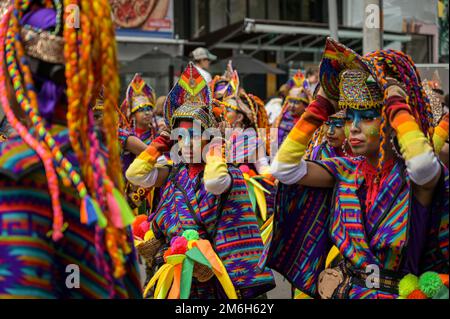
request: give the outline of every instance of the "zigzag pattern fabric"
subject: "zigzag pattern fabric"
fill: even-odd
[[[170,180],[162,190],[160,203],[156,210],[152,223],[152,228],[157,238],[164,238],[168,243],[174,237],[189,229],[197,230],[202,238],[209,239],[228,272],[232,282],[243,298],[251,298],[272,289],[274,285],[272,273],[267,269],[259,273],[256,266],[263,248],[261,237],[255,215],[251,208],[250,202],[243,177],[239,170],[232,166],[228,166],[228,170],[233,180],[232,188],[223,202],[223,208],[221,212],[217,210],[221,197],[206,191],[201,174],[193,178],[189,177],[188,169],[183,165],[173,167]],[[201,283],[194,281],[192,286],[190,298],[215,298],[220,297],[220,292],[210,288],[215,285],[211,282]],[[192,216],[188,205],[191,205],[197,216]]]
[[[79,198],[74,195],[73,189],[61,186],[61,204],[68,227],[65,231],[63,239],[55,243],[46,234],[51,231],[53,214],[42,164],[36,153],[18,136],[11,136],[8,142],[0,145],[0,253],[2,257],[0,265],[0,298],[81,298],[110,298],[111,284],[114,292],[114,298],[141,298],[141,288],[135,252],[125,257],[126,276],[119,280],[109,281],[100,260],[110,263],[109,255],[102,252],[101,246],[96,239],[98,235],[94,225],[88,226],[80,223]],[[66,267],[71,264],[79,265],[80,274],[80,289],[69,289],[61,278],[67,278]],[[68,130],[63,130],[53,136],[61,148],[64,151],[69,145]],[[67,150],[67,158],[76,166],[75,155]],[[132,247],[131,237],[122,239]]]

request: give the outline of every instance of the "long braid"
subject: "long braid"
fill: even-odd
[[[408,103],[411,107],[411,109],[423,132],[432,145],[433,127],[431,123],[432,115],[429,100],[421,84],[421,80],[413,61],[410,57],[402,52],[393,50],[381,50],[370,53],[364,57],[370,60],[373,65],[378,80],[385,94],[384,98],[386,104],[387,96],[388,77],[396,78],[399,82],[404,83],[408,99]],[[387,105],[384,104],[381,112],[382,116],[380,140],[381,144],[381,148],[378,169],[380,174],[384,163],[386,146],[388,138],[387,133],[388,121],[386,113],[386,109]]]
[[[118,116],[115,110],[115,105],[118,101],[119,83],[117,68],[116,47],[110,43],[114,38],[114,28],[110,16],[110,5],[108,0],[98,0],[93,2],[94,10],[99,13],[99,20],[102,21],[101,26],[101,62],[102,82],[105,86],[105,96],[104,103],[105,113],[111,116],[104,118],[104,125],[107,145],[109,153],[108,168],[107,172],[110,176],[114,176],[115,183],[122,191],[124,184],[123,179],[121,174],[116,173],[121,170],[119,146],[117,127],[118,127]]]
[[[8,80],[3,67],[0,67],[0,91],[4,93],[0,95],[1,102],[7,118],[10,124],[18,133],[25,142],[33,149],[34,149],[43,162],[46,176],[48,181],[48,185],[53,211],[56,216],[62,216],[62,210],[59,198],[59,193],[58,180],[51,156],[46,148],[42,145],[30,134],[28,130],[16,117],[9,103],[7,94],[8,90],[6,84]],[[0,28],[1,29],[0,34],[1,43],[5,43],[4,42],[8,28],[8,21],[10,18],[12,7],[10,7],[3,17]],[[56,240],[62,236],[62,225],[57,225],[60,227],[54,228],[53,237]],[[11,59],[5,56],[5,49],[2,44],[0,47],[0,55],[1,61],[10,60],[12,63]]]
[[[78,67],[77,32],[75,28],[68,27],[64,29],[63,33],[65,41],[64,52],[65,62],[66,60],[65,69],[65,74],[67,85],[66,96],[67,94],[68,108],[67,117],[69,132],[69,137],[74,151],[79,162],[82,162],[84,155],[80,143],[80,124],[79,120],[80,114],[80,101],[77,96],[80,91],[77,91],[79,84],[78,71]],[[66,8],[73,5],[78,5],[78,1],[74,0],[64,0],[64,5]],[[65,20],[66,22],[71,13],[65,10]]]

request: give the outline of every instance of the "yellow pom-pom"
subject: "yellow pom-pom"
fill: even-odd
[[[147,241],[152,239],[156,237],[155,236],[152,230],[151,229],[145,233],[144,237],[144,241]]]
[[[409,296],[409,294],[413,292],[415,290],[419,289],[419,278],[416,276],[412,274],[407,274],[399,283],[399,295],[405,298]]]

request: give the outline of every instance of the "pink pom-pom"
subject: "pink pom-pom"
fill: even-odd
[[[178,236],[172,240],[171,243],[171,248],[173,253],[176,254],[185,254],[187,250],[187,246],[188,242],[185,237],[178,237]]]
[[[246,173],[248,174],[250,170],[250,168],[246,165],[242,165],[238,168],[240,169],[242,173]]]
[[[150,223],[147,221],[145,221],[143,222],[139,225],[140,230],[144,233],[144,236],[146,232],[149,231],[150,227]]]

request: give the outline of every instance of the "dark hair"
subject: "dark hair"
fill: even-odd
[[[449,107],[450,106],[449,103],[449,94],[446,94],[444,98],[444,102],[447,107]]]
[[[318,73],[319,69],[318,71],[318,68],[314,67],[311,67],[307,69],[306,72],[306,77],[309,77],[317,73]]]
[[[438,88],[435,88],[431,90],[437,94],[442,95],[444,95],[444,91],[443,90]]]

